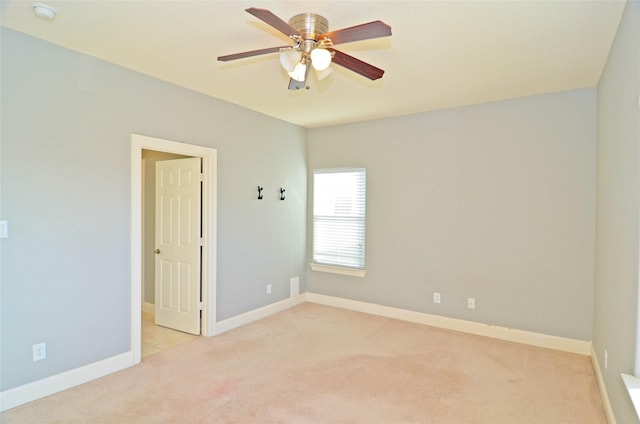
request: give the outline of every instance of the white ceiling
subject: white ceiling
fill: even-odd
[[[308,128],[421,112],[543,93],[596,86],[620,20],[626,2],[618,0],[403,1],[139,1],[41,0],[57,10],[56,20],[50,22],[35,18],[31,1],[1,0],[1,25],[181,86]],[[216,60],[217,56],[269,47],[291,44],[288,38],[243,10],[249,7],[266,8],[287,22],[295,14],[309,12],[321,14],[329,20],[330,31],[380,19],[392,27],[392,37],[338,45],[338,49],[387,71],[381,80],[372,81],[336,65],[333,73],[321,82],[310,76],[310,90],[287,91],[288,77],[280,67],[277,53],[223,63]]]

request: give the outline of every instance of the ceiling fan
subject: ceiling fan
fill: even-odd
[[[287,23],[268,10],[257,8],[247,8],[247,12],[276,29],[293,40],[295,44],[291,46],[279,46],[217,57],[218,61],[228,61],[266,54],[280,52],[280,62],[291,78],[288,86],[289,90],[297,90],[301,88],[309,88],[306,84],[311,66],[315,69],[318,79],[322,79],[331,72],[330,64],[335,63],[372,80],[380,79],[385,74],[383,70],[333,48],[334,45],[375,38],[391,36],[391,27],[379,20],[338,30],[328,32],[329,26],[326,17],[311,13],[304,13],[293,16]]]

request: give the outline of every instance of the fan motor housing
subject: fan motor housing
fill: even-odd
[[[293,16],[289,21],[289,25],[298,30],[305,40],[315,40],[316,42],[319,36],[328,32],[329,25],[327,19],[323,16],[312,13],[303,13]]]

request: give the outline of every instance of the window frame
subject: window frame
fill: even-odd
[[[367,196],[366,171],[366,167],[342,167],[338,168],[319,168],[313,170],[313,199],[311,207],[312,211],[312,240],[311,259],[310,266],[313,271],[325,272],[358,277],[364,277],[366,273],[366,202]],[[362,267],[351,267],[341,264],[326,262],[316,262],[315,238],[316,226],[316,174],[327,174],[348,173],[350,172],[362,172],[364,179],[364,195],[362,207],[363,213],[361,222],[364,227],[361,243],[363,244]]]

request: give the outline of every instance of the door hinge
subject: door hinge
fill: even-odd
[[[204,238],[199,238],[199,246],[203,246],[204,244]]]
[[[200,302],[198,304],[198,308],[201,312],[203,309],[203,304],[204,303]]]
[[[204,180],[204,174],[202,173],[200,173],[200,181],[203,182]]]

